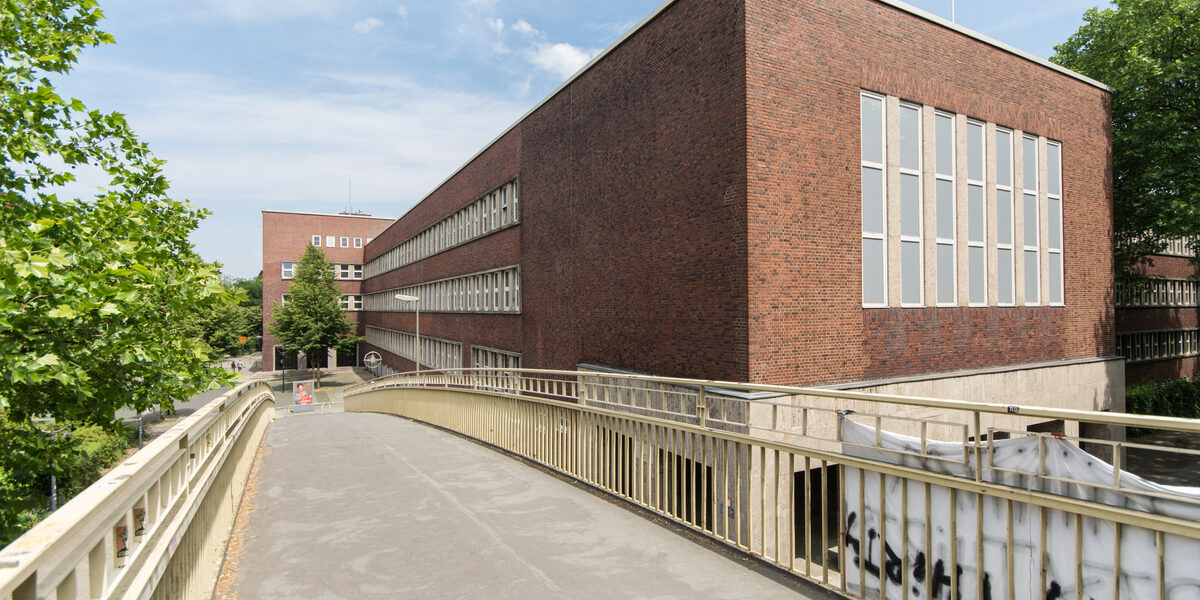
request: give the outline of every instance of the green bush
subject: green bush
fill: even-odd
[[[1189,380],[1185,378],[1163,383],[1141,383],[1128,386],[1126,390],[1126,411],[1130,413],[1200,419],[1200,377]]]
[[[55,475],[60,506],[98,479],[102,471],[120,462],[131,442],[130,430],[123,427],[107,428],[96,425],[61,422],[54,427],[63,431],[56,436],[51,436],[28,422],[8,420],[8,415],[0,410],[0,547],[4,546],[49,514],[51,474]]]

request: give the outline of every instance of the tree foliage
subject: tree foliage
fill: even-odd
[[[1116,0],[1111,8],[1087,10],[1082,27],[1057,48],[1053,61],[1113,87],[1113,135],[1115,211],[1115,231],[1119,266],[1127,276],[1150,254],[1161,250],[1169,239],[1200,234],[1200,0]]]
[[[48,77],[68,74],[81,49],[113,41],[96,27],[102,14],[93,0],[0,0],[0,199],[4,218],[0,220],[0,405],[16,423],[37,415],[99,423],[112,422],[119,407],[143,410],[189,396],[217,382],[223,372],[206,368],[210,359],[204,344],[181,333],[180,322],[231,301],[216,266],[202,261],[187,239],[206,212],[167,197],[168,184],[161,171],[162,164],[134,134],[121,114],[88,110],[80,100],[60,98]],[[75,179],[74,169],[85,165],[106,173],[108,183],[88,199],[66,199],[58,196]]]
[[[304,352],[308,356],[334,348],[343,347],[357,340],[350,335],[353,327],[341,305],[341,294],[335,282],[334,269],[321,250],[309,245],[302,256],[289,290],[287,303],[275,305],[271,315],[275,322],[270,325],[271,332],[287,350]]]

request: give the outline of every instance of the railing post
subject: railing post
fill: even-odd
[[[703,428],[707,428],[707,416],[708,411],[706,390],[705,386],[701,385],[699,391],[697,402],[697,414],[699,422],[699,426]]]

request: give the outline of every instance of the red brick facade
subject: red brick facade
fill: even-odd
[[[1175,307],[1149,306],[1118,306],[1116,313],[1116,330],[1118,335],[1139,332],[1200,329],[1200,307],[1195,306]],[[1200,376],[1200,355],[1180,358],[1168,358],[1128,363],[1126,367],[1126,379],[1131,383],[1147,381],[1166,381],[1182,378],[1192,378]],[[1176,256],[1154,256],[1151,264],[1142,268],[1142,274],[1155,278],[1180,279],[1195,279],[1200,277],[1200,268],[1186,257]]]
[[[514,176],[520,177],[522,223],[367,281],[364,291],[381,290],[513,264],[521,264],[522,315],[422,314],[421,334],[462,342],[466,366],[472,344],[520,352],[525,367],[570,369],[588,363],[654,374],[788,384],[830,383],[1113,355],[1113,322],[1109,94],[1105,90],[903,10],[874,0],[679,0],[671,4],[492,144],[371,244],[365,257],[377,256]],[[859,93],[864,88],[1062,141],[1063,150],[1066,307],[867,309],[862,308]],[[366,313],[363,322],[413,332],[413,314]],[[385,353],[391,367],[406,371],[412,364]]]
[[[362,264],[367,238],[376,237],[393,223],[394,219],[376,218],[359,215],[333,215],[271,211],[262,211],[263,249],[263,368],[270,371],[275,362],[274,347],[278,343],[270,334],[268,326],[273,320],[270,316],[274,306],[280,303],[290,284],[289,280],[282,279],[282,262],[297,262],[314,235],[322,236],[321,248],[330,262],[336,264]],[[363,281],[339,280],[337,284],[343,294],[361,294]],[[340,237],[349,237],[347,249],[340,247]],[[329,248],[326,243],[328,236],[335,236],[335,245]],[[362,247],[354,248],[354,237],[362,238]],[[357,320],[358,312],[351,312],[351,318]]]

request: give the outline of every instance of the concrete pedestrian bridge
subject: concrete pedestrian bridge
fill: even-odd
[[[674,379],[594,372],[480,369],[391,376],[345,390],[344,412],[290,414],[264,382],[247,382],[201,408],[0,553],[0,598],[209,598],[219,589],[237,598],[558,598],[563,597],[754,598],[1177,598],[1200,592],[1193,565],[1200,557],[1200,495],[1191,489],[1154,484],[1127,470],[1147,453],[1167,451],[1193,461],[1198,450],[1156,447],[1124,437],[1125,426],[1195,435],[1199,421],[785,387]]]

